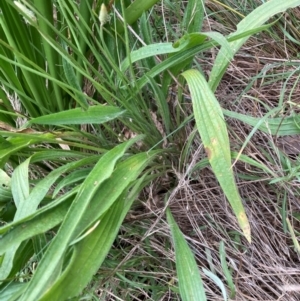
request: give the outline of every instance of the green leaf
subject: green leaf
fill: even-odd
[[[19,209],[28,197],[29,195],[29,184],[28,169],[30,161],[30,158],[26,160],[15,169],[12,176],[12,192],[15,204],[18,209]]]
[[[180,295],[183,301],[207,301],[199,270],[193,254],[192,253],[183,235],[175,221],[171,213],[169,207],[166,212],[167,216],[168,223],[170,227],[175,249],[176,268],[178,279]]]
[[[12,301],[16,300],[25,288],[27,284],[28,283],[13,282],[9,284],[5,287],[6,288],[0,289],[0,301]]]
[[[109,179],[102,184],[99,188],[92,199],[90,203],[89,210],[87,210],[81,220],[78,224],[75,232],[75,236],[79,235],[87,226],[91,226],[91,223],[95,222],[104,212],[108,210],[115,200],[132,181],[136,178],[144,167],[145,164],[150,161],[157,152],[141,153],[131,157],[123,162],[119,163]]]
[[[101,219],[100,225],[96,224],[95,229],[91,230],[91,233],[78,243],[74,247],[69,265],[64,271],[58,282],[39,300],[44,301],[48,300],[51,301],[57,301],[66,300],[72,296],[76,296],[83,290],[90,280],[95,272],[96,273],[107,254],[119,230],[120,225],[122,221],[120,218],[123,210],[123,198],[115,203]]]
[[[51,288],[41,300],[58,301],[63,300],[78,295],[88,283],[93,275],[98,270],[109,250],[118,232],[123,219],[135,198],[125,199],[123,192],[127,193],[126,189],[131,182],[136,179],[145,166],[153,158],[154,152],[152,154],[146,153],[141,153],[131,157],[125,161],[118,164],[115,170],[109,179],[103,183],[91,201],[90,206],[82,223],[78,225],[77,233],[80,234],[80,230],[84,229],[90,224],[83,235],[70,244],[75,246],[72,258],[69,265],[55,284]],[[70,277],[74,280],[70,282]]]
[[[4,229],[8,232],[0,238],[0,253],[2,254],[12,248],[19,244],[23,241],[32,237],[39,234],[44,233],[49,230],[61,223],[69,208],[74,197],[73,198],[72,194],[67,194],[63,196],[63,201],[58,201],[56,206],[51,205],[38,210],[34,213],[27,217],[23,219],[9,224],[2,228],[1,228],[3,234]]]
[[[63,57],[62,59],[63,67],[64,72],[67,80],[70,86],[75,89],[76,92],[74,93],[76,94],[75,101],[80,105],[82,109],[86,110],[89,107],[86,99],[83,94],[79,83],[72,65],[70,61],[67,59]],[[64,42],[64,47],[67,51],[67,47]]]
[[[86,110],[79,108],[72,109],[35,118],[28,122],[28,125],[33,124],[63,125],[80,124],[101,124],[107,122],[116,118],[120,117],[125,111],[120,109],[116,107],[108,106],[96,105],[98,106],[91,106]]]
[[[35,212],[38,206],[45,196],[50,188],[56,180],[60,177],[62,173],[67,171],[78,166],[92,162],[95,160],[95,157],[90,157],[80,160],[76,162],[72,162],[64,165],[58,168],[53,171],[39,182],[32,190],[29,195],[28,170],[28,165],[31,159],[31,157],[25,161],[17,167],[13,174],[12,181],[12,190],[17,208],[16,213],[14,217],[14,221],[20,220],[30,215]],[[14,257],[19,246],[19,243],[14,243],[12,247],[6,251],[5,255],[0,268],[0,279],[2,280],[6,278],[9,274],[13,266]],[[3,254],[4,250],[3,252],[0,248],[0,254]]]
[[[235,298],[236,290],[234,282],[230,271],[227,265],[226,257],[226,253],[224,244],[223,240],[222,242],[221,240],[219,249],[220,257],[221,264],[225,278],[230,289],[230,298],[234,299]]]
[[[20,301],[35,301],[49,289],[58,276],[63,257],[71,240],[74,239],[74,234],[77,226],[86,211],[91,200],[102,183],[111,176],[117,161],[124,155],[126,150],[135,142],[142,138],[138,137],[128,141],[117,146],[103,155],[80,187],[76,197],[71,206],[57,234],[49,246],[44,256],[40,262],[27,289],[20,299]]]
[[[229,141],[225,122],[221,108],[219,104],[205,79],[197,70],[189,70],[182,73],[187,81],[191,94],[193,109],[196,121],[197,128],[199,132],[205,148],[209,161],[216,176],[237,218],[239,224],[245,236],[250,243],[251,241],[250,226],[236,185],[231,165],[231,157]]]
[[[300,115],[295,113],[295,116],[284,117],[267,118],[262,121],[262,118],[257,118],[242,114],[226,110],[223,110],[224,114],[229,117],[234,118],[254,127],[258,125],[258,129],[268,134],[280,136],[295,135],[300,133],[300,126],[299,128],[300,120]]]
[[[20,212],[24,212],[22,208],[25,202],[29,195],[29,187],[28,170],[28,166],[31,158],[29,158],[16,168],[12,176],[12,192],[14,200],[17,210],[14,220],[18,220],[21,215]],[[18,244],[13,246],[6,252],[4,257],[1,263],[0,272],[0,280],[4,280],[10,273],[12,269],[13,265],[14,257],[19,246]]]
[[[1,135],[9,137],[6,140],[1,137],[0,140],[1,146],[3,145],[4,146],[0,148],[0,165],[5,163],[10,156],[15,153],[27,147],[28,146],[38,142],[46,142],[59,143],[55,138],[55,136],[50,133],[41,133],[27,134],[20,132],[21,133],[15,132],[7,132],[1,131],[0,134]],[[5,141],[2,145],[2,141]]]
[[[129,68],[130,64],[143,59],[157,55],[166,54],[176,52],[179,50],[173,47],[173,43],[158,43],[156,44],[152,44],[142,47],[137,50],[132,51],[130,54],[130,58],[126,58],[121,64],[120,68],[122,72],[124,72]]]
[[[123,72],[130,66],[130,62],[132,63],[152,56],[166,54],[172,54],[184,51],[192,48],[198,45],[202,45],[208,36],[218,44],[223,46],[232,57],[233,53],[231,49],[229,44],[226,39],[223,35],[217,32],[206,32],[204,33],[190,33],[185,35],[174,43],[161,43],[153,44],[142,47],[137,50],[131,52],[130,57],[125,59],[121,64],[120,68]],[[182,64],[182,61],[179,63]]]
[[[147,10],[151,8],[153,6],[159,1],[157,0],[135,0],[126,8],[124,13],[126,21],[126,23],[130,25],[137,21],[140,16]],[[123,33],[124,29],[123,25],[119,22],[117,22],[117,30],[119,34]]]
[[[5,203],[8,201],[12,199],[11,184],[11,179],[4,170],[0,169],[0,205],[1,203]]]
[[[194,0],[189,0],[186,7],[185,12],[184,10],[184,15],[182,23],[182,27],[189,33],[195,32],[199,32],[201,29],[204,17],[204,10],[205,6],[204,1]]]
[[[203,271],[205,275],[209,277],[220,289],[222,293],[224,301],[228,301],[227,294],[225,286],[219,277],[210,271],[204,268],[202,268]]]

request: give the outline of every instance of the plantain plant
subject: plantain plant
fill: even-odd
[[[224,114],[238,119],[240,115],[222,110],[214,93],[233,56],[250,36],[267,28],[264,24],[270,17],[300,4],[299,0],[282,1],[272,0],[263,4],[240,22],[235,32],[226,37],[216,32],[201,32],[204,15],[204,1],[188,1],[181,22],[182,37],[172,43],[158,41],[148,18],[158,0],[112,1],[76,0],[20,1],[3,0],[0,4],[0,58],[1,62],[0,117],[0,176],[1,232],[0,245],[1,265],[0,269],[1,293],[5,300],[35,301],[40,300],[65,300],[79,295],[102,264],[112,245],[127,213],[140,192],[153,180],[172,168],[174,161],[178,161],[181,148],[177,141],[183,127],[194,117],[211,166],[236,216],[246,240],[251,241],[250,226],[234,180],[229,142]],[[195,277],[199,294],[189,295],[188,265],[197,274],[196,263],[170,212],[167,212],[175,247],[180,293],[183,300],[206,300],[200,277]],[[175,78],[182,85],[186,79],[191,93],[194,115],[182,116],[179,107],[172,111],[166,97]],[[208,81],[200,70],[192,69],[194,56],[217,45],[220,49]],[[20,282],[21,271],[33,261],[37,262],[37,266],[28,277],[28,281]],[[251,118],[248,124],[257,125]],[[183,256],[187,251],[188,259]]]

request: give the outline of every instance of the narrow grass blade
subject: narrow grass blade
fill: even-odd
[[[223,240],[220,242],[219,251],[221,264],[225,278],[229,287],[230,291],[230,298],[234,299],[235,298],[236,290],[231,273],[227,265],[226,257],[226,253]]]
[[[300,246],[297,238],[295,234],[295,232],[288,218],[286,218],[287,225],[290,232],[291,237],[294,245],[295,250],[299,255],[300,253]]]
[[[88,104],[86,99],[82,93],[82,91],[74,70],[72,65],[68,60],[63,57],[62,59],[63,67],[64,72],[67,80],[70,86],[76,90],[78,92],[75,92],[76,96],[75,100],[78,104],[82,108],[85,110],[88,108]]]
[[[199,32],[201,29],[203,21],[204,15],[204,8],[205,6],[204,1],[198,0],[189,0],[185,10],[183,19],[182,24],[183,29],[184,29],[189,33],[195,32]]]
[[[204,268],[202,268],[203,271],[205,275],[209,277],[220,289],[222,293],[224,301],[228,301],[227,293],[226,290],[225,286],[219,277],[210,271]]]
[[[29,121],[28,125],[33,124],[61,125],[80,124],[101,124],[107,122],[116,118],[120,117],[125,111],[120,109],[117,107],[97,105],[98,106],[91,106],[86,110],[79,108],[69,110],[56,113],[35,118]]]
[[[176,261],[176,267],[178,279],[179,287],[180,294],[183,301],[207,301],[206,297],[205,292],[199,270],[193,254],[188,245],[183,235],[175,221],[171,213],[169,207],[166,212],[167,216],[168,223],[170,227],[174,244]]]
[[[261,123],[261,118],[257,118],[238,113],[226,110],[223,110],[224,114],[229,117],[234,118],[254,127],[258,126],[258,129],[268,134],[276,135],[278,136],[295,135],[300,133],[300,126],[299,128],[300,120],[300,115],[298,114],[294,116],[287,117],[283,117],[267,118]]]
[[[182,73],[187,81],[190,90],[197,127],[204,145],[209,161],[216,176],[237,218],[239,224],[245,236],[250,243],[251,241],[250,226],[238,191],[236,185],[231,165],[231,158],[229,140],[227,132],[226,125],[221,108],[204,77],[197,70],[189,70]]]
[[[42,36],[48,35],[50,37],[54,39],[56,38],[55,32],[54,32],[49,24],[53,24],[53,3],[50,1],[44,1],[34,0],[35,7],[42,15],[38,14],[38,18],[39,30],[43,33]],[[42,44],[44,49],[45,54],[49,71],[52,77],[59,78],[60,67],[58,68],[60,62],[58,53],[54,49],[45,39]],[[63,110],[62,92],[59,86],[54,82],[49,81],[48,85],[53,85],[54,92],[55,96],[55,102],[52,103],[60,110]]]
[[[239,154],[238,152],[231,152],[231,157],[233,160],[237,160],[253,166],[256,167],[266,174],[268,174],[272,177],[276,177],[277,175],[269,168],[265,165],[253,159],[248,156],[243,154]],[[209,162],[207,158],[202,159],[202,160],[195,164],[195,166],[191,169],[190,174],[193,174],[194,171],[198,169],[202,169],[208,166],[209,164]]]

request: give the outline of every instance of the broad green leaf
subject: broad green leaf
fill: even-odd
[[[79,108],[72,109],[35,118],[28,122],[28,125],[33,124],[63,125],[78,124],[99,124],[107,122],[116,118],[120,117],[125,111],[120,109],[117,107],[97,105],[98,106],[91,106],[86,110]]]
[[[12,192],[14,200],[17,210],[14,220],[19,220],[18,213],[22,212],[22,208],[25,202],[29,195],[29,186],[28,169],[30,158],[29,158],[16,168],[12,176]],[[14,258],[17,250],[20,244],[16,244],[9,249],[6,253],[1,263],[0,272],[0,280],[4,280],[11,272],[13,265]]]
[[[63,173],[71,169],[94,161],[96,157],[90,157],[74,162],[69,163],[62,166],[53,171],[36,185],[29,195],[28,170],[28,165],[31,159],[31,157],[18,166],[13,174],[12,181],[12,190],[14,197],[16,203],[17,209],[16,213],[14,217],[14,221],[20,220],[30,215],[35,212],[38,206],[45,196],[53,184],[61,175]],[[14,243],[12,247],[6,251],[5,255],[0,268],[0,279],[5,279],[10,272],[13,266],[13,262],[15,254],[19,246],[19,243]],[[3,254],[4,251],[0,249],[0,254]]]
[[[40,262],[26,291],[19,300],[22,301],[35,301],[49,289],[58,276],[58,269],[62,262],[63,256],[73,236],[77,226],[86,211],[91,200],[102,183],[111,176],[117,161],[124,155],[126,150],[135,142],[142,138],[138,137],[128,141],[117,146],[102,156],[91,172],[80,187],[76,197],[71,206],[57,234],[49,246],[43,258]]]
[[[4,283],[9,279],[14,279],[15,276],[27,266],[29,261],[34,255],[34,251],[33,244],[31,240],[29,240],[21,243],[16,252],[15,257],[14,255],[13,265],[9,275]]]
[[[28,146],[35,143],[36,141],[33,139],[28,139],[20,137],[20,138],[13,139],[13,140],[1,143],[1,147],[3,145],[0,150],[0,159],[1,165],[3,165],[9,157],[11,155],[19,150]]]
[[[155,44],[152,44],[142,47],[137,50],[132,51],[130,54],[130,59],[126,58],[121,64],[120,68],[122,72],[124,72],[129,68],[130,64],[143,59],[157,55],[166,54],[179,51],[173,47],[173,43],[159,43]]]
[[[300,5],[300,0],[291,0],[287,1],[277,0],[271,0],[267,1],[260,6],[254,10],[241,21],[237,26],[237,31],[228,36],[229,38],[237,35],[242,34],[247,31],[259,27],[266,22],[273,16],[277,14],[285,11],[290,8],[293,8]],[[210,72],[209,85],[214,93],[231,60],[231,56],[229,55],[226,48],[221,47],[213,66],[211,73]],[[249,37],[250,36],[246,36],[230,43],[230,46],[234,54],[239,50],[242,45],[246,42]]]
[[[227,132],[226,125],[221,108],[204,77],[197,70],[189,70],[182,73],[187,81],[191,94],[193,109],[196,121],[197,128],[199,132],[205,148],[209,161],[216,176],[237,218],[239,224],[245,236],[250,243],[251,241],[251,232],[249,223],[236,185],[233,172],[231,166],[231,158],[229,140]]]
[[[28,198],[29,194],[29,177],[28,175],[29,169],[28,169],[30,161],[30,158],[29,158],[19,165],[14,171],[12,175],[12,192],[15,204],[17,208],[20,208],[27,198]]]
[[[212,40],[212,45],[222,45],[226,50],[228,55],[232,57],[232,51],[225,37],[221,34],[217,32],[205,32],[201,33],[191,33],[184,36],[172,45],[176,48],[182,49],[179,51],[182,52],[186,49],[192,48],[198,45],[203,44],[206,39],[209,38]],[[186,59],[181,59],[179,63],[173,66],[169,70],[169,71],[164,73],[163,82],[163,88],[164,94],[168,94],[169,86],[173,79],[172,77],[176,76],[183,70],[190,67],[193,60],[193,57]],[[174,54],[170,54],[171,58]]]
[[[8,284],[7,285],[7,286],[2,289],[0,289],[0,301],[12,301],[17,300],[17,299],[25,288],[27,284],[28,283],[13,282]]]
[[[120,218],[123,208],[122,199],[113,204],[113,205],[103,217],[100,222],[91,233],[77,244],[72,251],[72,256],[68,266],[57,283],[41,298],[38,300],[45,301],[47,300],[52,301],[61,301],[73,296],[76,296],[83,290],[90,280],[94,273],[96,273],[107,254],[119,230],[120,225],[122,221]]]
[[[49,132],[44,133],[42,132],[35,132],[28,129],[29,133],[24,133],[23,131],[11,132],[0,131],[0,135],[2,135],[5,137],[8,137],[2,149],[0,149],[0,162],[7,160],[8,157],[25,148],[28,151],[32,151],[35,155],[34,157],[38,158],[40,157],[39,153],[34,152],[34,148],[27,148],[27,146],[37,143],[65,144],[83,149],[88,149],[92,151],[100,152],[104,152],[107,150],[100,147],[91,146],[85,141],[82,142],[83,135],[80,133],[72,131],[56,132],[49,133]],[[1,142],[1,136],[0,137],[0,144]],[[88,135],[87,133],[84,134]]]
[[[51,161],[60,162],[65,164],[67,163],[67,159],[69,159],[69,161],[73,161],[74,159],[78,159],[77,160],[86,158],[88,155],[86,152],[74,151],[59,149],[54,149],[44,150],[40,150],[34,154],[34,155],[31,159],[31,163],[34,163],[44,161]]]
[[[146,163],[150,161],[157,152],[158,151],[153,151],[155,152],[141,153],[131,157],[123,162],[119,163],[109,179],[104,182],[99,188],[92,199],[90,203],[89,210],[87,210],[81,220],[78,224],[74,233],[75,236],[79,235],[87,226],[91,226],[91,223],[95,222],[97,218],[105,212],[113,203],[116,199],[123,191],[129,184],[132,181],[136,178],[144,167]]]
[[[66,193],[46,206],[43,207],[32,214],[21,220],[13,222],[0,228],[0,233],[2,236],[0,240],[0,254],[2,254],[12,246],[16,245],[29,238],[38,234],[43,233],[59,224],[62,221],[70,206],[75,194],[78,190],[78,187],[67,193]],[[107,209],[129,184],[132,181],[138,176],[145,163],[149,162],[156,153],[156,152],[151,153],[142,153],[129,158],[126,161],[119,163],[106,185],[101,186],[91,201],[90,208],[82,219],[81,226],[79,224],[77,233],[80,234],[81,231],[97,220]]]
[[[55,197],[59,192],[61,190],[64,188],[86,178],[90,172],[92,168],[90,167],[88,168],[86,168],[80,169],[71,173],[68,175],[67,175],[57,184],[53,193],[53,197]]]
[[[46,195],[52,186],[62,174],[75,168],[81,166],[85,164],[93,163],[100,156],[91,156],[74,162],[68,163],[56,169],[51,172],[44,178],[41,181],[37,183],[28,196],[19,206],[14,221],[25,217],[30,214],[34,212],[40,203]],[[16,183],[23,181],[20,175],[16,180],[15,185],[19,185]]]
[[[59,203],[55,206],[40,209],[33,214],[28,217],[16,222],[14,222],[8,225],[11,230],[1,237],[0,242],[0,253],[2,254],[11,248],[19,244],[23,241],[34,236],[39,234],[44,233],[49,230],[61,223],[69,208],[74,197],[68,197],[68,198],[64,196],[65,201]]]
[[[0,169],[0,205],[1,203],[5,203],[10,200],[11,200],[12,196],[11,187],[11,179],[4,170]]]
[[[85,233],[80,237],[70,244],[75,245],[74,252],[70,263],[59,279],[41,300],[58,301],[63,300],[78,295],[88,283],[93,275],[98,270],[109,250],[117,234],[122,221],[130,207],[134,199],[126,200],[122,194],[128,186],[140,173],[153,157],[147,153],[141,153],[129,158],[126,161],[119,163],[116,169],[108,180],[104,182],[92,200],[88,211],[86,217],[81,224],[80,228],[85,229],[88,224],[92,223]],[[70,277],[74,280],[70,282]],[[101,218],[99,224],[99,216]],[[78,235],[81,232],[77,231]]]
[[[174,245],[175,250],[176,268],[178,279],[180,295],[183,301],[207,301],[206,297],[205,292],[200,274],[200,272],[193,254],[188,245],[183,235],[175,221],[173,217],[169,208],[166,211],[168,223],[170,227]]]

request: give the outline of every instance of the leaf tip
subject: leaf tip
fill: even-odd
[[[244,234],[244,235],[249,243],[251,243],[251,228],[249,222],[245,213],[246,212],[241,212],[238,217],[239,222],[242,230]]]

